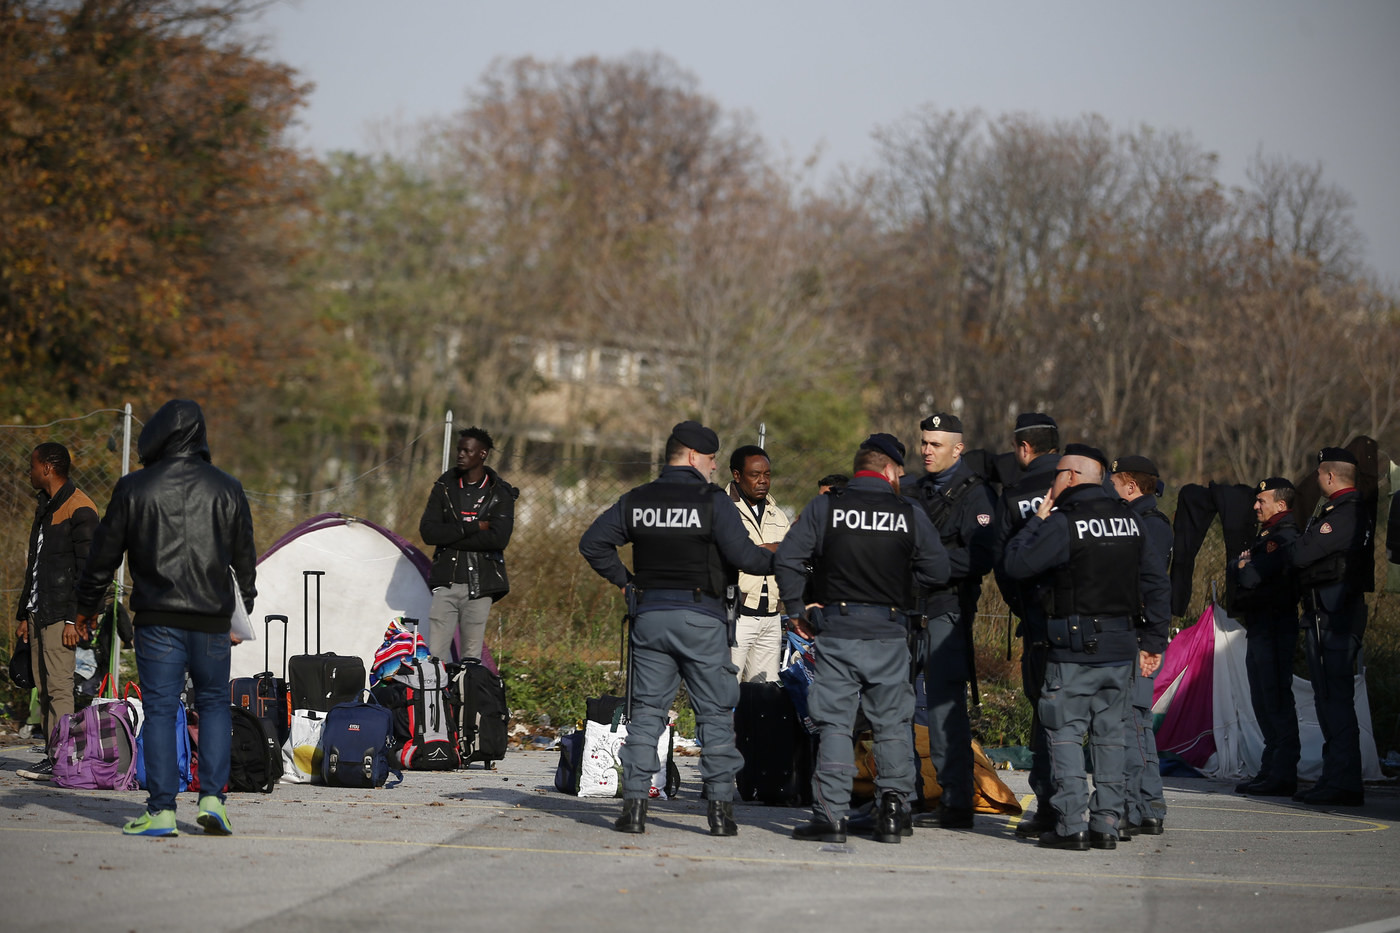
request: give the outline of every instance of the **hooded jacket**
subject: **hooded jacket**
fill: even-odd
[[[136,626],[158,625],[212,632],[226,631],[238,597],[250,611],[255,597],[256,552],[249,506],[240,482],[212,465],[202,411],[194,401],[174,400],[165,404],[140,431],[137,453],[144,468],[120,478],[94,538],[87,564],[78,586],[78,609],[81,614],[94,615],[125,551],[134,585],[130,601]],[[230,569],[236,572],[240,593],[235,594]]]
[[[420,521],[419,533],[425,544],[435,545],[428,585],[433,589],[454,584],[468,584],[470,598],[489,596],[495,601],[504,597],[509,591],[503,552],[513,533],[514,503],[520,492],[489,467],[484,467],[488,479],[487,495],[479,517],[488,523],[487,529],[465,526],[451,491],[451,481],[457,478],[457,470],[450,470],[441,475],[435,483]]]

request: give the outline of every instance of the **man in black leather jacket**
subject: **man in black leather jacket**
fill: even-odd
[[[162,406],[144,427],[138,439],[138,456],[144,468],[119,479],[95,536],[77,591],[78,626],[82,637],[101,607],[104,595],[125,551],[133,583],[130,606],[134,614],[136,657],[145,716],[143,729],[148,795],[145,813],[122,828],[129,835],[176,836],[175,807],[179,781],[175,728],[178,703],[188,673],[194,683],[194,704],[201,721],[199,823],[207,833],[225,835],[231,832],[222,791],[228,781],[231,734],[229,694],[230,622],[238,598],[250,611],[255,597],[256,551],[249,505],[239,482],[212,465],[202,410],[194,401],[173,400]]]
[[[434,484],[418,528],[424,543],[435,546],[429,580],[433,596],[430,612],[429,649],[437,658],[451,660],[453,636],[459,636],[459,656],[463,659],[480,659],[483,650],[485,630],[490,607],[509,592],[503,552],[511,538],[514,520],[514,505],[519,492],[485,464],[494,444],[490,434],[474,426],[459,432],[455,468],[441,475]]]

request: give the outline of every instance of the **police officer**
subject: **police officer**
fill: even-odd
[[[1046,652],[1040,596],[1045,581],[1034,579],[1016,580],[1006,574],[1002,565],[1006,544],[1036,512],[1054,481],[1058,460],[1059,437],[1056,423],[1048,414],[1034,412],[1017,415],[1014,434],[1014,454],[1016,463],[1022,472],[1018,480],[1004,487],[996,512],[994,550],[996,580],[1003,597],[1011,611],[1020,621],[1017,632],[1023,639],[1021,662],[1023,690],[1032,707],[1030,748],[1033,758],[1028,782],[1037,799],[1037,812],[1018,823],[1017,835],[1035,838],[1055,825],[1048,752],[1037,711],[1046,660]]]
[[[926,474],[902,481],[901,491],[925,509],[949,557],[950,580],[921,594],[923,666],[929,725],[929,755],[942,790],[938,811],[914,816],[914,826],[970,829],[973,825],[973,771],[972,738],[967,706],[967,686],[973,675],[972,630],[983,577],[992,567],[994,557],[994,496],[986,483],[963,462],[963,426],[958,416],[938,412],[921,421],[921,452]]]
[[[735,744],[732,711],[740,698],[736,669],[731,660],[733,606],[726,606],[726,590],[734,585],[738,569],[758,575],[772,574],[774,553],[752,543],[733,501],[709,480],[716,468],[717,434],[692,420],[674,426],[665,448],[666,463],[656,480],[629,491],[592,523],[579,542],[580,552],[596,572],[618,587],[633,586],[636,604],[631,629],[631,675],[628,686],[633,705],[627,738],[620,755],[623,766],[623,810],[614,827],[624,833],[644,833],[651,775],[660,768],[657,746],[669,707],[683,678],[695,713],[711,836],[734,836],[738,831],[732,815],[735,778],[743,763]],[[633,542],[633,570],[630,574],[617,555],[618,546]]]
[[[1294,658],[1298,633],[1298,589],[1292,563],[1293,546],[1300,533],[1293,508],[1296,497],[1295,486],[1284,477],[1268,477],[1257,485],[1253,509],[1260,526],[1250,546],[1226,567],[1236,578],[1232,608],[1238,613],[1246,631],[1246,667],[1253,709],[1265,740],[1259,773],[1235,787],[1236,792],[1256,796],[1290,796],[1296,792],[1300,740],[1292,686]]]
[[[1123,807],[1123,710],[1131,683],[1129,666],[1136,662],[1145,677],[1159,669],[1170,612],[1164,569],[1154,565],[1142,543],[1141,525],[1127,505],[1103,489],[1106,460],[1096,448],[1072,443],[1059,460],[1054,486],[1034,514],[1008,543],[1003,568],[1014,579],[1027,580],[1049,574],[1045,628],[1048,656],[1038,710],[1049,746],[1056,826],[1040,835],[1040,846],[1076,850],[1115,848]],[[1087,731],[1096,772],[1094,791],[1089,793],[1081,745]]]
[[[1364,803],[1358,723],[1354,706],[1354,670],[1368,618],[1364,595],[1367,569],[1365,558],[1372,531],[1371,518],[1363,508],[1363,498],[1355,487],[1357,461],[1353,454],[1343,448],[1329,447],[1319,451],[1316,477],[1328,501],[1294,544],[1292,559],[1303,595],[1305,646],[1315,697],[1316,709],[1324,740],[1322,776],[1313,788],[1292,797],[1297,802],[1324,805],[1359,806]]]
[[[1164,830],[1166,806],[1151,715],[1155,676],[1143,676],[1136,666],[1130,666],[1131,682],[1129,701],[1125,704],[1124,733],[1125,821],[1120,827],[1120,840],[1130,840],[1134,833],[1160,835]],[[1164,593],[1143,594],[1143,603],[1160,599],[1170,603],[1168,570],[1173,542],[1173,531],[1170,520],[1156,505],[1163,486],[1156,465],[1146,456],[1130,455],[1114,461],[1110,478],[1113,489],[1138,518],[1142,534],[1142,545],[1153,565],[1161,569],[1161,578],[1152,577],[1139,582],[1164,587]]]
[[[925,512],[896,493],[903,466],[903,449],[891,434],[874,434],[860,447],[854,460],[854,475],[846,488],[812,498],[777,549],[776,572],[781,597],[799,635],[816,638],[814,678],[808,694],[809,713],[817,725],[820,739],[813,779],[813,820],[793,830],[794,839],[845,842],[847,833],[847,812],[855,771],[852,732],[857,710],[863,708],[873,728],[878,802],[873,834],[877,842],[896,843],[912,830],[905,801],[914,789],[909,733],[914,703],[907,636],[907,613],[914,599],[910,584],[930,588],[947,582],[948,558]],[[814,604],[804,605],[805,563],[813,562]]]

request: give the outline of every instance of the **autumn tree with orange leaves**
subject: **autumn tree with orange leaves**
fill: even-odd
[[[0,230],[0,417],[18,421],[122,400],[151,405],[175,393],[218,404],[238,385],[256,384],[286,352],[276,294],[295,251],[288,248],[289,223],[302,203],[308,167],[281,137],[307,90],[288,68],[261,60],[233,31],[254,5],[244,2],[199,3],[194,0],[0,0]]]

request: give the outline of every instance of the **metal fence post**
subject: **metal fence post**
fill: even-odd
[[[453,421],[453,414],[452,410],[447,410],[445,415],[444,428],[443,448],[441,462],[441,472],[446,473],[451,463],[452,445]]]
[[[125,587],[127,560],[125,554],[116,574],[113,613],[112,649],[109,654],[109,669],[112,698],[120,696],[120,639],[117,631],[116,616],[120,611],[120,607]],[[130,450],[132,419],[132,407],[130,402],[124,404],[122,422],[121,475],[125,477],[130,471]]]

